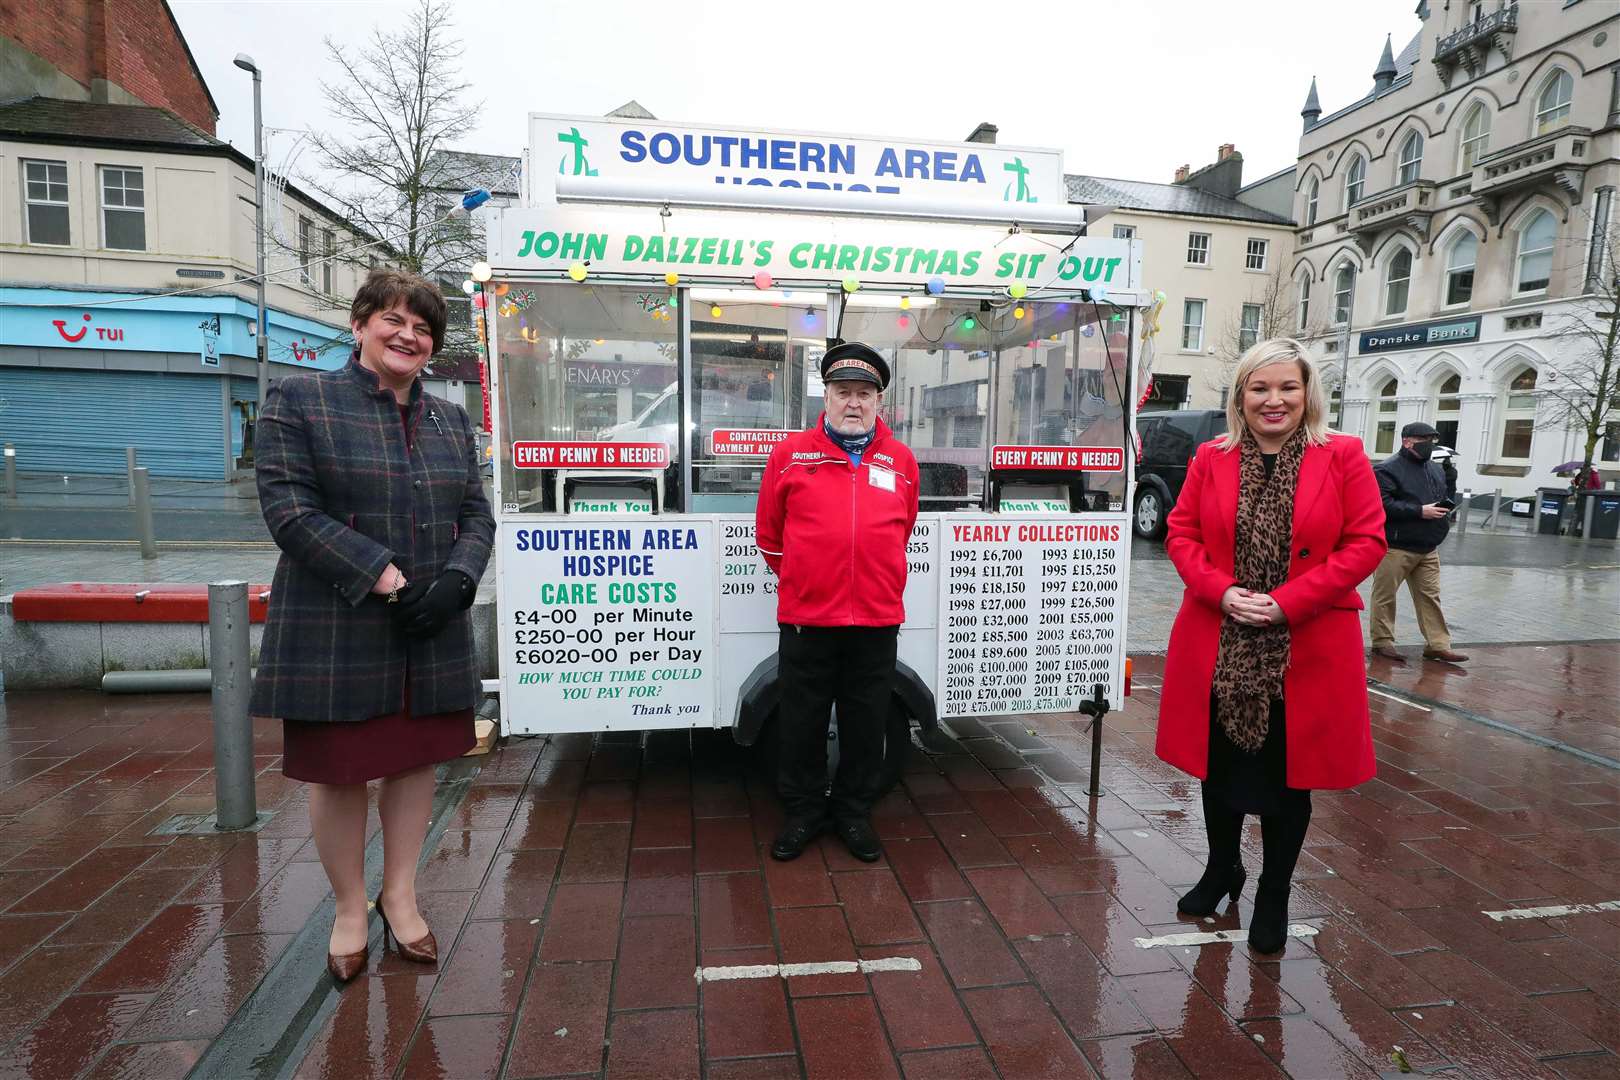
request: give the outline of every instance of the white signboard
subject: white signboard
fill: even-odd
[[[762,270],[775,283],[842,283],[848,278],[865,285],[904,285],[914,289],[936,277],[946,286],[1075,290],[1133,290],[1140,284],[1140,260],[1133,260],[1131,241],[1083,237],[1055,245],[1049,236],[1010,232],[1004,227],[885,219],[788,214],[765,215],[733,211],[675,210],[665,219],[656,208],[567,205],[542,209],[502,208],[489,215],[489,263],[503,273],[564,272],[579,262],[592,274],[657,276],[676,271],[684,281],[747,284]]]
[[[979,143],[954,143],[796,132],[750,130],[665,122],[653,119],[530,114],[528,196],[533,203],[550,202],[558,196],[603,199],[643,197],[658,202],[725,204],[747,199],[761,206],[813,193],[829,205],[854,204],[866,211],[890,202],[895,213],[907,213],[938,206],[958,216],[975,211],[1003,220],[1067,205],[1061,151]]]
[[[508,522],[502,526],[499,596],[503,718],[511,731],[522,734],[556,731],[656,729],[711,724],[716,704],[714,569],[714,522],[688,517],[675,522],[596,519],[578,523],[565,518],[536,522]]]
[[[934,689],[940,717],[1072,711],[1101,683],[1113,708],[1122,708],[1129,527],[1126,517],[1090,515],[1065,520],[1012,518],[987,515],[969,518],[949,517],[942,520],[938,680]]]

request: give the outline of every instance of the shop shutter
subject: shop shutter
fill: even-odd
[[[0,441],[15,444],[20,472],[117,475],[126,471],[125,447],[135,446],[140,462],[155,476],[194,479],[223,479],[223,421],[218,377],[183,374],[0,367]]]

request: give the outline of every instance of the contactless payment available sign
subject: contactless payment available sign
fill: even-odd
[[[914,213],[934,206],[959,216],[977,211],[1000,220],[1045,209],[1057,214],[1068,207],[1060,151],[971,143],[949,143],[824,134],[755,131],[637,119],[530,114],[529,202],[549,202],[558,197],[642,199],[659,202],[771,205],[773,195],[813,193],[829,208],[842,202],[872,209],[888,204],[893,213]]]
[[[674,525],[595,519],[589,522],[519,527],[508,523],[501,531],[499,602],[504,714],[513,731],[526,734],[557,730],[672,728],[711,724],[716,704],[714,523],[691,518]]]
[[[777,429],[715,429],[711,436],[711,452],[713,456],[768,456],[775,446],[785,441],[793,432]]]

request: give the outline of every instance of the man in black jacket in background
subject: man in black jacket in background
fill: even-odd
[[[1373,654],[1403,665],[1406,659],[1395,649],[1394,628],[1397,586],[1407,582],[1425,642],[1423,658],[1453,663],[1465,662],[1469,656],[1452,651],[1449,630],[1439,603],[1439,560],[1436,550],[1448,534],[1456,487],[1456,473],[1431,459],[1439,433],[1424,422],[1413,422],[1402,428],[1402,449],[1374,467],[1386,515],[1386,538],[1390,547],[1373,576],[1369,619]]]

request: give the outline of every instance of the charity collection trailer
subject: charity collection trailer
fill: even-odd
[[[499,692],[508,733],[728,726],[746,744],[768,728],[776,700],[775,580],[753,543],[755,499],[768,452],[789,433],[817,423],[823,394],[818,362],[832,340],[863,340],[885,355],[893,372],[880,414],[919,461],[921,510],[910,540],[893,722],[931,726],[941,717],[1065,711],[1123,700],[1134,404],[1143,381],[1144,315],[1156,314],[1135,241],[1086,235],[1086,208],[1066,201],[1060,153],[999,146],[760,131],[538,114],[531,117],[521,204],[488,214],[488,263],[475,268],[474,306],[488,358],[488,420],[494,448]]]

